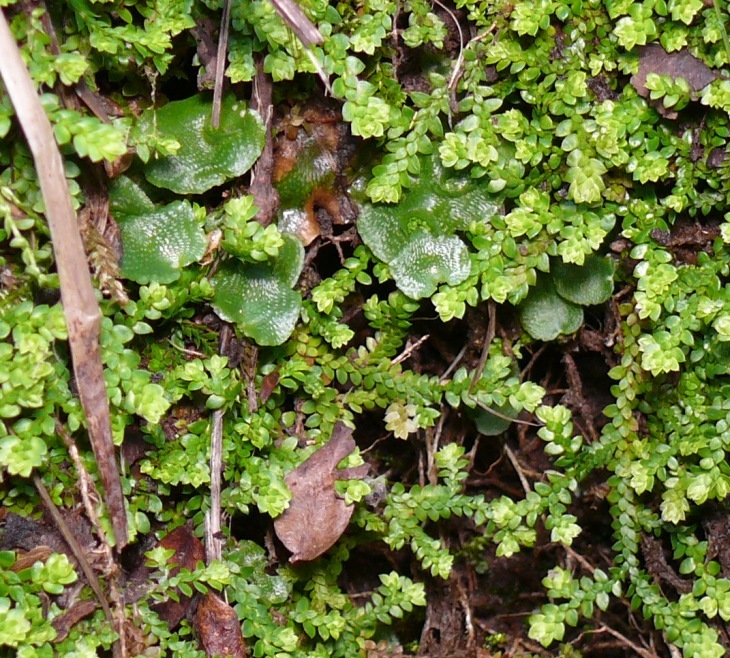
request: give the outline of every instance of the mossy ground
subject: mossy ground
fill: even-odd
[[[726,17],[716,0],[455,2],[301,2],[326,38],[313,52],[333,84],[328,98],[307,55],[267,0],[234,2],[226,89],[259,111],[246,160],[200,187],[171,186],[150,172],[175,151],[175,121],[158,124],[151,108],[189,98],[206,108],[221,1],[4,2],[62,149],[102,303],[102,352],[132,543],[117,553],[108,546],[109,520],[89,484],[97,478],[71,371],[52,251],[35,171],[8,97],[0,96],[0,276],[0,467],[0,647],[23,657],[107,655],[122,637],[130,655],[200,656],[194,592],[221,590],[254,656],[328,658],[417,654],[434,658],[458,656],[719,656],[730,647],[730,554],[727,550],[730,434],[730,223],[725,215],[730,191]],[[341,421],[352,425],[357,448],[346,465],[370,464],[370,476],[339,489],[356,507],[347,531],[323,557],[293,565],[273,528],[292,498],[284,478],[326,442]],[[211,499],[210,445],[218,426],[223,437],[221,561],[196,565]],[[40,499],[44,484],[100,579],[115,614],[105,614]],[[174,209],[125,242],[121,188],[131,194],[129,216],[153,218],[152,208]],[[598,260],[599,297],[576,295],[565,272],[577,267],[584,282]],[[535,328],[557,303],[572,313],[543,335]],[[194,546],[184,570],[170,570],[165,558]],[[526,309],[537,290],[550,302],[526,323]],[[154,228],[172,240],[144,240]],[[283,238],[275,223],[299,236]]]

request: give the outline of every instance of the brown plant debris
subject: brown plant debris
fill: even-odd
[[[647,76],[651,73],[670,76],[672,78],[684,78],[689,85],[693,99],[705,87],[720,75],[711,69],[701,60],[685,49],[676,52],[668,53],[659,45],[652,44],[639,49],[639,68],[636,74],[632,76],[630,83],[643,98],[650,98],[650,91],[646,86]],[[660,101],[654,105],[659,113],[669,119],[676,119],[678,114],[674,109],[665,108]]]
[[[190,527],[186,525],[177,528],[167,535],[160,541],[159,545],[166,549],[173,549],[175,553],[171,560],[176,566],[171,570],[172,575],[176,575],[181,567],[193,571],[197,566],[198,562],[205,562],[205,551],[202,543],[193,533]],[[167,622],[170,629],[175,628],[191,611],[194,597],[179,595],[179,602],[170,599],[153,607],[160,617]]]
[[[222,600],[214,592],[208,592],[201,600],[196,611],[195,626],[201,645],[207,656],[228,656],[232,658],[245,658],[247,654],[247,649],[242,635],[240,622],[233,608]]]
[[[335,481],[365,477],[369,469],[368,464],[346,469],[337,470],[337,465],[355,449],[357,443],[351,438],[352,430],[342,423],[338,423],[329,442],[315,452],[304,462],[286,476],[285,481],[293,495],[288,508],[274,523],[275,531],[280,540],[292,553],[291,562],[314,560],[332,547],[348,526],[354,508],[345,504],[335,491]]]

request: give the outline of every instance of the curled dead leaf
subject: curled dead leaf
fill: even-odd
[[[291,562],[308,561],[317,558],[333,546],[346,529],[354,509],[337,495],[335,489],[335,480],[363,478],[369,470],[368,464],[346,469],[337,470],[337,465],[355,449],[357,443],[351,438],[352,430],[342,423],[338,423],[329,442],[317,450],[304,462],[286,476],[285,481],[291,492],[292,498],[288,508],[274,523],[275,531],[280,540],[292,553]]]
[[[74,602],[69,609],[53,619],[52,626],[56,630],[57,634],[53,641],[55,643],[61,642],[67,637],[74,626],[81,621],[93,613],[99,606],[99,602],[94,599],[82,599]]]
[[[233,608],[222,600],[214,592],[208,592],[201,600],[198,606],[195,617],[195,627],[202,647],[208,657],[219,656],[233,658],[246,658],[247,650],[242,634],[240,622]]]

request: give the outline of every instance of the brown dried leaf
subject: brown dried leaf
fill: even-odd
[[[186,525],[177,528],[163,538],[158,544],[164,548],[174,550],[175,554],[170,560],[177,565],[171,571],[172,575],[178,574],[180,566],[193,571],[199,562],[205,562],[205,551],[202,543],[193,533],[190,527]],[[180,595],[179,602],[170,599],[152,607],[163,620],[167,622],[170,629],[175,628],[189,612],[194,598]]]
[[[631,84],[642,97],[649,98],[651,92],[645,87],[648,74],[668,75],[672,78],[682,77],[688,82],[693,98],[705,87],[720,76],[702,61],[685,49],[676,52],[668,53],[659,44],[652,44],[639,49],[639,68],[637,72],[631,79]],[[678,116],[677,112],[669,108],[665,108],[661,102],[654,104],[658,112],[669,119],[674,119]]]
[[[48,546],[43,545],[39,545],[28,551],[17,555],[15,563],[10,568],[10,570],[17,573],[31,567],[37,562],[45,562],[52,553],[52,549]]]
[[[167,550],[171,549],[175,551],[175,555],[171,559],[178,567],[182,567],[192,571],[197,567],[199,561],[205,562],[205,553],[203,545],[199,539],[195,536],[189,526],[185,525],[177,528],[164,537],[158,544]],[[180,568],[176,568],[172,570],[173,576]]]
[[[201,645],[207,656],[228,656],[232,658],[245,658],[247,654],[247,649],[242,635],[240,623],[235,612],[232,607],[224,602],[214,592],[208,592],[202,599],[197,609],[195,619],[195,626]]]
[[[99,606],[99,602],[95,599],[83,599],[77,601],[66,611],[53,619],[52,624],[53,628],[58,632],[53,641],[55,643],[63,641],[68,635],[73,627],[82,620],[92,614]]]
[[[285,481],[293,496],[287,510],[275,520],[275,531],[278,537],[292,553],[291,562],[313,560],[332,547],[346,529],[353,512],[353,507],[346,504],[335,492],[335,480],[361,478],[369,471],[368,464],[348,469],[336,470],[337,465],[355,449],[356,443],[351,437],[352,431],[342,423],[338,423],[329,442],[315,452],[304,462],[286,476]]]
[[[262,404],[265,404],[278,385],[280,377],[278,369],[265,376],[262,381],[259,394],[259,398]]]

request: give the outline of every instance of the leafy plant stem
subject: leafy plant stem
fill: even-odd
[[[724,23],[724,19],[720,8],[720,4],[719,0],[712,0],[713,7],[716,15],[720,31],[721,31],[723,42],[728,59],[728,62],[730,62],[730,39],[728,36]]]

